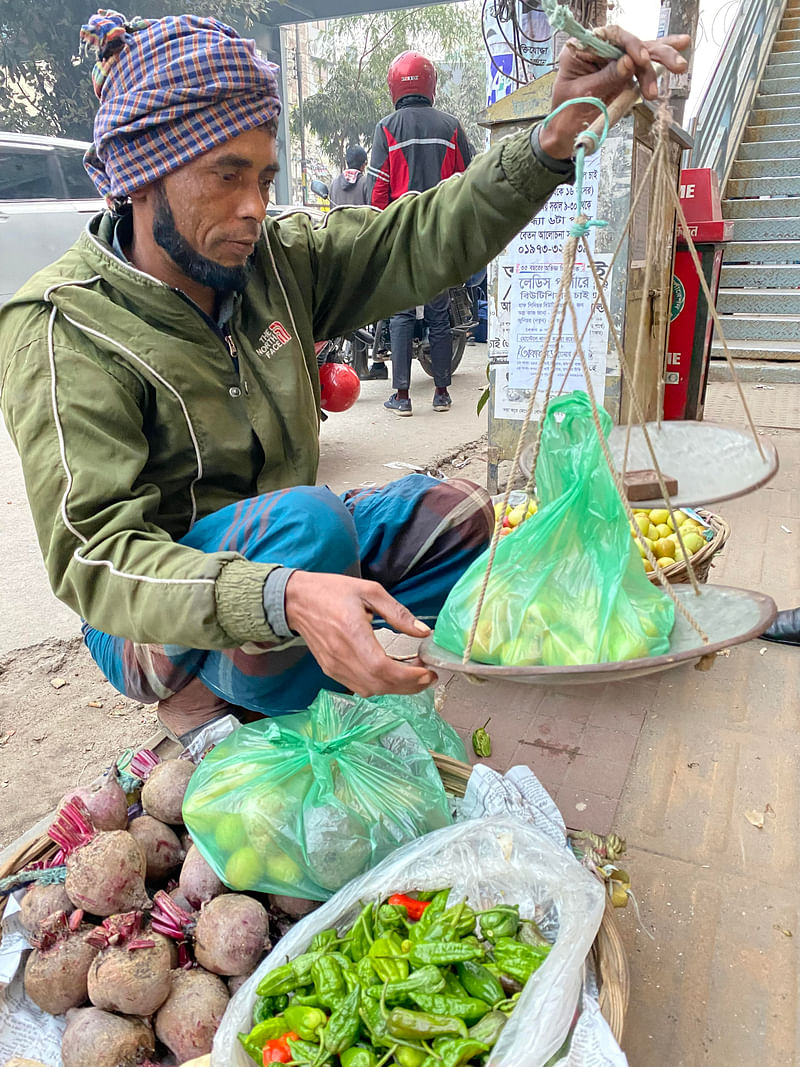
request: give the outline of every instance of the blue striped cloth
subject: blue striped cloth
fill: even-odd
[[[214,19],[187,15],[129,21],[116,12],[100,11],[81,29],[81,41],[98,49],[92,80],[101,103],[94,124],[94,142],[83,163],[102,196],[109,198],[125,197],[238,135],[275,119],[280,111],[276,66],[257,55],[254,41],[243,39],[232,29]]]

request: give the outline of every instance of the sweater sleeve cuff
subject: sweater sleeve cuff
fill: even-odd
[[[530,140],[534,155],[544,167],[561,176],[564,182],[574,182],[575,176],[575,168],[573,159],[558,159],[550,155],[541,148],[540,137],[541,125],[537,124],[531,131]]]
[[[558,185],[569,179],[566,173],[558,173],[543,163],[533,149],[531,132],[527,129],[506,139],[502,146],[500,161],[501,167],[506,179],[516,192],[531,203],[540,204],[548,198]]]
[[[271,571],[268,575],[263,587],[263,606],[265,616],[270,627],[279,638],[288,638],[297,636],[290,628],[286,619],[285,608],[285,590],[289,579],[296,569],[282,566]]]
[[[219,624],[231,640],[231,647],[238,647],[249,642],[275,642],[280,640],[267,621],[264,608],[264,586],[268,576],[278,568],[279,564],[259,563],[237,558],[225,563],[215,583],[217,617]]]

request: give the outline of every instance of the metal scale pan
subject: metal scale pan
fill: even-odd
[[[508,666],[483,664],[472,660],[464,664],[460,657],[437,645],[431,636],[423,640],[418,653],[423,662],[433,667],[485,680],[508,681],[549,686],[604,683],[625,680],[697,662],[704,656],[761,635],[774,621],[777,609],[774,600],[764,594],[718,585],[704,585],[698,597],[690,585],[674,587],[675,592],[709,638],[709,645],[704,645],[696,631],[677,610],[669,651],[663,655],[616,662],[568,666]]]
[[[663,421],[660,426],[657,422],[647,423],[647,430],[662,473],[678,480],[678,490],[670,499],[674,507],[706,505],[744,495],[763,486],[776,474],[779,464],[778,455],[773,444],[765,437],[759,439],[764,455],[762,459],[758,445],[749,430],[714,423],[690,421]],[[626,468],[630,471],[654,468],[653,459],[641,426],[632,426]],[[610,452],[618,469],[623,469],[628,426],[613,426],[608,439]],[[530,476],[532,446],[527,446],[520,458],[520,468],[526,477]],[[663,497],[631,502],[635,508],[663,507]]]

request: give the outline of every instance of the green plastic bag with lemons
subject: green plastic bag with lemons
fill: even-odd
[[[498,543],[470,658],[486,664],[529,666],[580,665],[621,661],[667,653],[674,620],[674,605],[670,598],[647,578],[621,501],[602,451],[587,394],[578,391],[550,401],[545,415],[536,473],[538,511]],[[453,588],[438,617],[434,635],[437,644],[461,656],[466,647],[487,565],[488,551],[474,561]],[[607,437],[612,420],[603,409],[599,413],[603,432]]]
[[[344,884],[375,865],[397,847],[430,831],[451,824],[450,807],[437,769],[428,749],[432,736],[442,740],[441,747],[464,746],[430,706],[424,717],[418,707],[405,708],[407,698],[395,696],[370,700],[322,691],[307,711],[265,719],[236,729],[204,757],[191,779],[183,803],[183,818],[195,844],[220,879],[233,890],[265,892],[324,901]],[[425,718],[424,741],[412,725],[419,718]]]

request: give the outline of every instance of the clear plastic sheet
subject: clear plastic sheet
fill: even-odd
[[[352,882],[291,930],[232,999],[213,1044],[211,1067],[252,1067],[252,1062],[241,1047],[236,1034],[250,1031],[257,984],[267,972],[306,951],[315,933],[334,926],[342,933],[355,921],[363,902],[384,898],[393,893],[452,887],[451,900],[465,898],[474,908],[487,908],[498,903],[519,903],[522,916],[534,918],[555,935],[554,947],[539,970],[531,977],[492,1054],[491,1067],[542,1067],[564,1042],[581,997],[584,962],[599,928],[604,910],[604,887],[565,849],[558,847],[537,828],[509,815],[464,822],[432,833],[399,849],[366,875]]]

